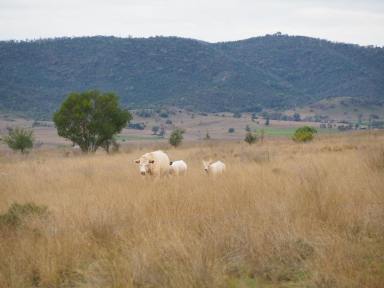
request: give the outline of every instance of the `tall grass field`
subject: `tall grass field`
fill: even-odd
[[[73,155],[58,150],[33,152],[28,155],[0,154],[0,287],[141,287],[305,287],[312,288],[349,287],[384,287],[384,134],[359,134],[320,136],[311,143],[301,144],[281,139],[269,140],[253,145],[237,142],[199,142],[183,145],[178,148],[162,147],[172,160],[184,159],[188,164],[187,176],[156,179],[141,176],[133,160],[152,149],[157,145],[128,147],[115,154]],[[213,178],[204,174],[201,159],[223,160],[227,167],[225,174]]]

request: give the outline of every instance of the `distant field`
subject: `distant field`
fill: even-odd
[[[261,118],[254,121],[251,118],[251,114],[243,113],[242,117],[238,118],[234,118],[232,113],[210,114],[202,114],[183,111],[180,113],[169,114],[167,118],[156,117],[144,118],[135,115],[131,123],[144,123],[145,130],[123,129],[122,133],[117,136],[118,141],[122,143],[138,143],[142,141],[152,141],[156,142],[167,141],[172,130],[176,128],[181,128],[186,131],[184,135],[185,141],[197,141],[205,139],[208,134],[211,139],[216,140],[243,140],[246,132],[245,130],[246,126],[259,132],[263,129],[265,132],[265,137],[291,137],[296,129],[301,126],[307,125],[315,127],[320,134],[338,132],[338,129],[319,129],[319,123],[313,122],[277,121],[272,119],[269,126],[265,126],[265,120]],[[9,117],[5,118],[0,118],[0,136],[7,133],[7,127],[30,127],[34,130],[35,140],[45,146],[54,147],[60,145],[64,145],[71,146],[70,142],[58,136],[55,128],[52,122],[37,122],[20,118],[13,119]],[[164,138],[154,135],[152,131],[152,126],[162,126],[166,129],[166,134]],[[229,128],[234,128],[234,133],[228,133]],[[5,146],[0,144],[0,148]]]

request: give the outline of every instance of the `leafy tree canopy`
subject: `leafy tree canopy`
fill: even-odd
[[[112,141],[112,137],[123,129],[132,118],[131,114],[126,110],[119,106],[118,97],[113,93],[103,93],[96,90],[79,93],[71,93],[68,97],[62,104],[60,108],[54,115],[53,119],[59,135],[70,140],[74,143],[78,144],[83,152],[95,152],[101,146],[107,146]]]

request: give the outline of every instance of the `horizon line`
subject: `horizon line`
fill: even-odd
[[[108,35],[94,34],[96,35],[68,36],[64,36],[42,37],[37,38],[9,39],[0,39],[0,42],[34,42],[50,40],[70,39],[85,38],[93,38],[102,37],[106,38],[129,39],[140,39],[163,38],[176,38],[181,39],[192,40],[209,44],[215,44],[236,42],[245,41],[257,38],[262,38],[271,36],[278,37],[282,37],[286,36],[291,37],[300,37],[312,39],[337,44],[344,44],[362,47],[369,48],[384,48],[384,45],[382,46],[374,44],[363,44],[330,40],[325,38],[321,38],[313,36],[310,36],[287,34],[280,32],[276,32],[274,33],[248,37],[236,40],[217,41],[213,42],[190,37],[182,36],[170,35],[168,36],[164,35],[142,36],[134,36],[130,35],[124,36]]]

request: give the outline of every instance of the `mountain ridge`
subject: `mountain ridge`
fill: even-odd
[[[20,112],[28,116],[49,118],[69,92],[90,89],[97,89],[116,92],[120,97],[123,104],[132,108],[168,105],[207,112],[259,110],[260,108],[285,109],[301,105],[311,104],[326,98],[346,96],[356,98],[363,102],[384,105],[384,48],[360,46],[355,44],[337,43],[309,37],[274,34],[235,41],[211,43],[194,39],[175,37],[123,38],[104,36],[45,39],[30,41],[0,41],[0,110],[8,112]]]

